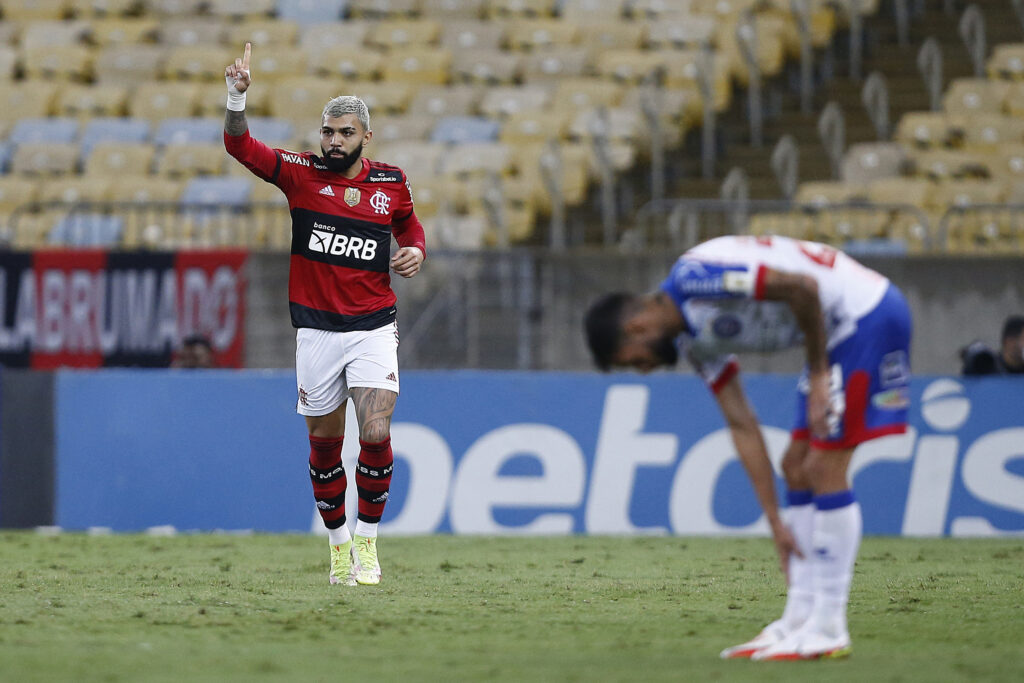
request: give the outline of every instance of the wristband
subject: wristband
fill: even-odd
[[[239,92],[233,87],[228,88],[227,106],[227,110],[239,112],[245,110],[246,98],[246,92]]]

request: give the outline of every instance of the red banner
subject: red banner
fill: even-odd
[[[245,251],[161,252],[111,252],[96,250],[51,250],[28,253],[0,253],[0,361],[3,365],[40,368],[118,366],[167,366],[185,338],[198,334],[210,341],[217,367],[242,367],[244,359],[245,291],[244,267],[247,255]]]

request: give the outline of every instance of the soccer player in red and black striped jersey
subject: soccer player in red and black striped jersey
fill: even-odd
[[[397,354],[396,297],[391,288],[389,269],[406,278],[416,275],[425,256],[424,231],[415,214],[408,181],[400,168],[362,158],[362,150],[372,139],[367,106],[355,96],[338,96],[327,103],[321,118],[321,155],[273,149],[250,137],[245,114],[245,94],[251,83],[250,67],[251,45],[247,43],[242,57],[225,69],[228,94],[224,141],[227,151],[258,177],[279,187],[288,199],[293,224],[289,284],[289,304],[293,326],[297,328],[296,368],[298,391],[297,412],[305,416],[310,440],[309,468],[316,505],[328,530],[331,553],[330,583],[378,584],[381,576],[376,547],[377,526],[387,500],[393,465],[389,426],[399,391]],[[352,397],[359,428],[360,449],[355,474],[358,497],[358,516],[353,536],[347,527],[345,510],[346,474],[341,457],[347,398]],[[400,248],[390,257],[392,235]]]

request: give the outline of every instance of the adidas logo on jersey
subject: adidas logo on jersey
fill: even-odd
[[[327,185],[320,190],[319,194],[332,197],[336,195],[335,194],[331,186]]]

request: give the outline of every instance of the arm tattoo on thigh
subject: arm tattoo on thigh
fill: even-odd
[[[390,390],[375,388],[357,388],[352,389],[352,393],[361,439],[370,442],[379,442],[383,440],[389,435],[391,418],[396,404],[397,394]]]

